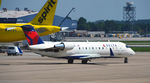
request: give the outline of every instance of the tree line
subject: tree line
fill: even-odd
[[[81,30],[96,31],[106,31],[104,32],[109,33],[113,31],[136,31],[141,34],[150,34],[150,20],[139,20],[135,21],[131,24],[132,23],[128,23],[124,21],[107,20],[103,21],[105,20],[101,20],[93,22],[88,22],[84,17],[80,17],[78,21],[78,25],[77,30]]]

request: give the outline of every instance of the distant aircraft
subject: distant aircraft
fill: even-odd
[[[34,52],[41,55],[51,57],[57,58],[61,58],[68,59],[68,63],[71,64],[72,64],[75,59],[78,59],[82,60],[82,64],[87,64],[88,61],[95,58],[124,58],[124,63],[128,63],[128,58],[126,58],[135,54],[135,52],[125,44],[120,42],[47,42],[42,41],[42,40],[39,36],[37,32],[35,31],[34,27],[29,25],[24,25],[26,26],[22,26],[22,28],[23,30],[29,45],[29,48]]]
[[[54,26],[52,25],[53,23],[54,16],[56,8],[58,1],[59,0],[48,0],[43,7],[39,12],[34,18],[31,22],[23,24],[19,24],[7,23],[0,23],[0,42],[11,42],[16,41],[25,40],[25,37],[21,27],[19,26],[28,25],[34,26],[39,35],[42,36],[47,35],[53,33],[59,32],[62,29],[58,26]],[[1,3],[1,0],[0,1]]]

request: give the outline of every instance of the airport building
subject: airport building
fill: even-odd
[[[128,38],[137,37],[141,37],[141,36],[138,32],[134,31],[113,31],[109,33],[105,36],[108,37],[113,37],[124,38]]]
[[[76,30],[72,31],[64,31],[64,36],[67,37],[92,37],[90,38],[95,37],[105,37],[105,32],[103,31],[94,31],[80,30]]]

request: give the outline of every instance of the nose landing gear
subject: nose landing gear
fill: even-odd
[[[128,58],[126,56],[124,59],[124,63],[128,63]]]

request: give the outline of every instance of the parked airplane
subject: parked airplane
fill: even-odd
[[[135,52],[125,44],[121,42],[50,42],[42,41],[42,40],[39,36],[37,32],[35,31],[34,27],[29,25],[24,25],[26,26],[22,26],[22,28],[23,30],[29,45],[29,46],[33,51],[34,52],[41,55],[51,57],[57,58],[61,58],[68,59],[68,63],[73,63],[74,59],[81,59],[83,64],[86,64],[90,59],[99,58],[125,58],[124,61],[124,63],[128,63],[128,58],[126,58],[135,54]]]
[[[19,24],[7,23],[0,23],[0,42],[11,42],[16,41],[25,40],[25,37],[23,32],[21,28],[19,27],[25,25],[29,25],[34,26],[35,30],[37,31],[40,36],[48,35],[49,34],[58,32],[62,29],[58,26],[54,26],[52,25],[53,23],[54,16],[58,0],[48,0],[43,7],[39,12],[34,18],[31,22],[23,24]]]

